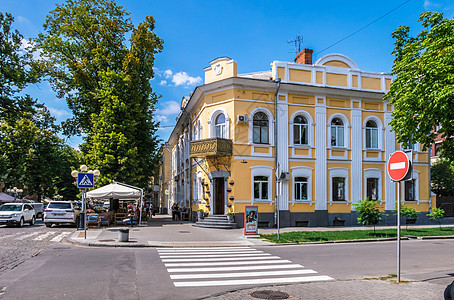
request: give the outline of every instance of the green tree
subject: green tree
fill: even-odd
[[[45,33],[39,35],[36,44],[42,50],[49,77],[60,97],[65,97],[74,117],[64,123],[65,134],[85,134],[84,141],[80,148],[86,158],[86,164],[102,172],[97,184],[105,184],[113,179],[144,187],[151,177],[159,141],[156,136],[157,124],[152,120],[157,98],[151,89],[150,81],[153,77],[154,55],[161,51],[163,42],[154,32],[154,18],[148,17],[135,28],[124,9],[113,1],[103,0],[67,0],[63,5],[57,5],[56,9],[50,12],[44,25]],[[126,34],[130,34],[129,44],[126,41]]]
[[[454,105],[454,19],[443,18],[443,13],[423,12],[419,19],[424,28],[415,38],[409,35],[410,28],[406,26],[401,26],[393,32],[392,36],[395,40],[394,49],[392,53],[395,57],[392,74],[397,75],[384,99],[389,99],[394,106],[393,117],[391,124],[396,134],[397,141],[405,143],[412,142],[419,142],[425,147],[433,143],[436,135],[433,131],[436,126],[441,126],[439,132],[446,139],[441,148],[442,155],[450,159],[454,159]]]
[[[452,164],[448,160],[440,159],[431,166],[431,190],[438,196],[447,196],[454,195],[454,168]]]
[[[415,208],[406,205],[402,205],[400,208],[400,216],[407,218],[405,219],[407,220],[412,219],[416,220],[418,216],[421,212],[416,210]],[[406,222],[406,230],[408,230],[408,222]],[[397,202],[396,204],[396,215],[397,213]]]
[[[380,201],[376,200],[371,200],[367,199],[360,201],[356,204],[353,204],[355,208],[359,215],[357,219],[358,221],[364,225],[373,225],[374,227],[374,235],[375,233],[375,225],[379,223],[378,222],[382,220],[382,217],[384,213],[380,211],[378,206]]]

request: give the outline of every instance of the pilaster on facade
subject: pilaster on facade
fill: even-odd
[[[390,123],[392,119],[392,114],[390,111],[386,111],[385,114],[385,158],[387,161],[389,157],[395,150],[395,134],[391,131],[392,129]],[[387,174],[384,174],[386,204],[385,205],[385,210],[394,210],[396,201],[396,191],[395,184],[389,179]]]
[[[289,124],[288,115],[288,103],[279,101],[277,105],[277,119],[278,127],[277,144],[278,162],[280,166],[282,171],[289,172],[289,163],[288,148],[289,144],[288,137]],[[289,210],[289,181],[282,181],[281,186],[282,187],[279,204],[279,210]]]
[[[326,134],[327,130],[326,107],[324,104],[318,104],[320,99],[321,100],[325,101],[324,97],[316,97],[315,118],[315,154],[316,158],[315,171],[315,210],[327,210],[327,147],[326,143],[327,139]]]
[[[352,203],[355,204],[362,199],[362,182],[363,184],[362,168],[362,113],[360,108],[353,108],[351,112],[351,118],[352,122],[351,129],[351,144],[352,174],[351,187]],[[352,204],[352,210],[354,210],[354,206]]]

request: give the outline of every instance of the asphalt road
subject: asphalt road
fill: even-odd
[[[0,298],[7,299],[177,299],[194,299],[241,287],[241,285],[229,286],[204,286],[176,287],[168,271],[169,267],[163,261],[163,251],[153,248],[87,248],[58,243],[44,249],[42,253],[29,259],[15,268],[0,275]],[[330,244],[316,245],[253,247],[266,253],[302,265],[304,269],[316,271],[318,276],[328,276],[340,280],[382,276],[396,273],[396,242],[375,243]],[[402,242],[402,279],[409,279],[426,281],[445,286],[454,280],[454,240],[431,240],[419,241],[411,240]],[[246,260],[244,266],[249,265]],[[253,269],[254,265],[248,266]]]

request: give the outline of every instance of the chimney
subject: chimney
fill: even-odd
[[[305,48],[296,56],[295,61],[297,63],[301,64],[305,64],[312,65],[312,57],[313,51],[314,50]]]

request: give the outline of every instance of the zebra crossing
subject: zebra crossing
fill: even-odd
[[[71,234],[71,232],[65,231],[61,232],[51,231],[44,232],[46,231],[36,231],[34,232],[25,234],[22,232],[0,236],[0,240],[5,240],[10,239],[18,241],[25,241],[29,240],[36,241],[48,241],[57,243],[62,241],[65,237]]]
[[[334,279],[324,275],[320,275],[315,271],[311,269],[305,269],[303,266],[259,250],[248,247],[218,247],[214,248],[206,247],[198,248],[157,248],[159,255],[166,268],[175,287],[202,287],[213,286],[274,284],[295,283],[332,280]]]

